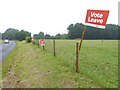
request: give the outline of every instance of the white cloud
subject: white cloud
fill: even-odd
[[[110,12],[107,23],[110,23],[117,24],[118,20],[118,1],[116,0],[76,0],[1,0],[0,3],[0,32],[4,32],[7,28],[16,28],[21,30],[22,29],[23,29],[33,33],[32,34],[38,33],[41,31],[42,31],[49,34],[54,35],[58,33],[67,33],[67,27],[72,23],[74,24],[78,22],[80,23],[84,23],[86,15],[87,9],[97,9],[102,10],[100,9],[106,10],[110,10]]]

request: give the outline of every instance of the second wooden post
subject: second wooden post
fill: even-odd
[[[55,49],[55,39],[53,39],[53,50],[54,56],[56,56]]]
[[[76,72],[78,73],[79,72],[78,68],[78,64],[79,56],[78,47],[79,43],[77,41],[76,46]]]

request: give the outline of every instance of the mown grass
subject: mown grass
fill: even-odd
[[[96,83],[97,86],[104,87],[117,87],[118,83],[118,41],[114,41],[108,40],[102,42],[101,40],[92,40],[94,41],[88,40],[84,40],[83,43],[82,48],[80,52],[80,63],[79,67],[80,73],[81,74],[87,77],[92,80],[93,83]],[[71,67],[74,67],[75,63],[75,43],[80,41],[67,41],[61,40],[63,41],[56,41],[56,52],[57,56],[64,60],[62,61]],[[50,46],[52,45],[49,45],[52,41],[46,41],[46,47],[49,52],[53,51],[52,50]],[[48,42],[49,44],[47,44]]]
[[[0,43],[2,43],[4,41],[0,39]]]
[[[101,40],[84,40],[83,43],[82,48],[80,52],[79,63],[79,73],[75,72],[75,63],[76,57],[75,59],[76,42],[80,42],[77,40],[56,40],[56,55],[54,58],[53,53],[53,44],[52,40],[45,40],[46,45],[45,46],[45,50],[43,51],[42,47],[38,47],[37,45],[32,44],[28,44],[24,42],[18,42],[16,49],[15,49],[3,63],[3,78],[7,78],[7,72],[9,71],[10,67],[15,66],[15,70],[13,71],[17,74],[15,76],[18,78],[21,83],[21,87],[31,87],[36,88],[34,87],[55,88],[105,88],[117,88],[118,86],[118,43],[117,41],[107,40],[109,41],[105,40],[104,39],[103,44]],[[17,64],[15,65],[12,64]]]

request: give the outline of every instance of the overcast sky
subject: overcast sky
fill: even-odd
[[[54,35],[58,33],[63,34],[63,33],[67,33],[67,28],[71,23],[75,24],[76,23],[85,23],[85,20],[87,9],[104,10],[110,10],[109,16],[107,22],[107,24],[118,24],[118,1],[120,0],[0,0],[0,32],[4,33],[6,29],[9,28],[13,28],[21,30],[23,29],[32,33],[32,35],[35,34],[40,33],[38,32],[42,31],[46,34]]]

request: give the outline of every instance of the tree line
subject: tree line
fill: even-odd
[[[119,25],[111,24],[107,24],[105,29],[96,28],[94,27],[86,26],[85,35],[84,34],[84,39],[91,39],[93,40],[96,39],[94,40],[99,39],[113,39],[117,40],[120,39],[120,27]],[[61,34],[59,33],[55,35],[45,34],[43,34],[45,33],[41,31],[37,34],[35,34],[32,36],[36,39],[80,39],[82,36],[82,32],[84,25],[81,23],[77,23],[75,24],[71,24],[67,27],[68,33],[66,34]],[[4,39],[15,40],[21,40],[19,41],[25,40],[25,38],[29,36],[30,37],[31,37],[31,33],[27,31],[23,30],[19,31],[18,29],[8,28],[4,33],[0,33],[0,38]]]
[[[59,33],[55,35],[45,34],[43,34],[45,33],[41,31],[41,32],[38,33],[40,34],[35,34],[33,35],[34,39],[67,39],[67,34],[61,34]]]
[[[120,31],[117,30],[120,30],[120,26],[119,25],[111,24],[107,24],[105,29],[102,29],[94,27],[86,26],[85,35],[84,34],[84,39],[93,40],[101,39],[112,40],[116,40],[120,39]],[[56,34],[55,36],[51,36],[48,34],[44,35],[44,32],[40,32],[39,34],[34,34],[33,38],[34,36],[35,40],[36,38],[39,39],[44,39],[42,38],[47,39],[80,39],[82,37],[82,33],[84,25],[81,23],[77,23],[75,24],[71,24],[67,27],[68,33],[66,34]]]
[[[3,34],[2,32],[2,37],[3,41],[5,39],[13,40],[17,40],[21,41],[26,39],[26,37],[29,37],[27,36],[31,37],[31,33],[27,31],[23,30],[19,31],[18,29],[8,28]]]
[[[94,27],[86,26],[85,35],[84,34],[84,39],[117,39],[115,40],[120,39],[119,35],[120,33],[120,31],[118,33],[118,29],[119,31],[120,29],[120,26],[112,24],[107,24],[105,29],[96,28]],[[68,34],[67,34],[69,39],[74,39],[83,37],[82,36],[82,32],[84,25],[81,23],[77,23],[75,24],[70,24],[67,29],[68,30]]]

